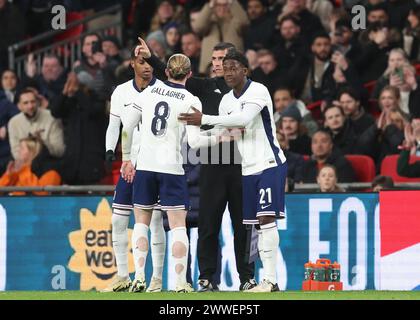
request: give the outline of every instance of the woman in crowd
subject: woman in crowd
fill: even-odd
[[[407,55],[403,49],[399,48],[395,48],[390,51],[388,59],[388,64],[387,68],[381,77],[378,79],[372,94],[372,98],[377,99],[379,95],[383,88],[389,85],[390,86],[398,87],[398,88],[404,84],[404,71],[411,68],[409,60]]]
[[[19,157],[8,164],[6,171],[0,179],[0,186],[36,186],[61,185],[61,178],[59,174],[56,170],[47,168],[41,171],[33,169],[33,163],[36,158],[42,156],[43,152],[42,153],[43,146],[42,142],[37,138],[32,136],[20,140],[19,149]],[[25,194],[22,192],[16,192],[15,195],[20,195]],[[37,192],[38,195],[43,194],[42,192]]]
[[[344,190],[337,184],[338,182],[336,170],[334,166],[333,165],[325,164],[319,171],[317,177],[317,183],[319,187],[319,191],[322,192],[326,193],[339,192],[344,192]]]

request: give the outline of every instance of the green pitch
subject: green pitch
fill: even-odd
[[[0,292],[0,300],[420,300],[420,291],[335,291],[315,292],[289,291],[273,293],[255,293],[229,292],[194,293],[184,294],[168,292],[156,293],[107,293],[72,291],[46,292],[48,291],[9,291],[7,292]]]

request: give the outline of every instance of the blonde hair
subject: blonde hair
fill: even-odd
[[[393,54],[400,54],[403,58],[404,61],[402,67],[404,69],[412,67],[414,69],[411,65],[408,57],[405,51],[401,48],[393,48],[389,53],[388,57],[389,57]],[[396,70],[392,69],[388,64],[388,66],[383,75],[386,77],[388,77]]]
[[[403,131],[406,124],[409,123],[405,115],[400,109],[396,108],[393,108],[389,110],[389,119],[391,122],[392,123],[397,126],[399,130]],[[398,120],[403,125],[400,127],[398,127],[396,123]]]
[[[396,87],[390,85],[386,85],[381,91],[379,95],[379,100],[380,100],[383,93],[387,91],[391,92],[397,101],[399,102],[401,98],[400,89]]]
[[[191,64],[190,59],[186,56],[182,54],[173,54],[169,59],[167,63],[167,69],[171,78],[175,80],[183,80],[188,74],[191,70]]]
[[[42,148],[42,144],[39,138],[32,136],[31,136],[24,138],[20,139],[19,143],[25,143],[29,151],[32,155],[32,159],[36,158],[39,154],[40,153]]]

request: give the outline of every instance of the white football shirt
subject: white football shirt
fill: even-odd
[[[270,94],[266,86],[260,83],[248,80],[243,90],[238,97],[232,90],[224,95],[219,106],[219,116],[202,115],[202,124],[220,126],[229,128],[240,127],[245,129],[241,139],[238,140],[238,148],[242,157],[242,175],[249,175],[256,174],[264,170],[278,165],[285,162],[286,158],[276,138],[276,129],[273,114],[273,106]]]
[[[132,105],[136,103],[138,95],[143,91],[137,87],[134,78],[116,87],[113,92],[111,97],[110,118],[106,134],[106,150],[115,150],[120,133],[120,127],[123,117],[123,113]],[[140,130],[138,125],[134,131],[131,155],[132,155],[131,160],[134,166],[136,166],[137,155],[140,147]],[[154,77],[148,85],[153,85],[156,80]]]
[[[182,153],[182,141],[185,134],[191,148],[195,148],[217,144],[217,140],[216,136],[206,136],[200,135],[200,128],[196,126],[187,126],[178,120],[178,114],[192,112],[191,106],[201,111],[202,106],[200,100],[185,89],[183,85],[178,84],[167,81],[156,80],[156,82],[148,87],[140,94],[124,115],[123,124],[123,138],[122,142],[123,150],[123,160],[126,161],[130,158],[130,147],[132,136],[132,131],[139,121],[141,122],[140,129],[141,140],[140,149],[137,159],[137,164],[136,169],[141,170],[180,175],[184,174],[183,164],[188,160],[184,159]]]

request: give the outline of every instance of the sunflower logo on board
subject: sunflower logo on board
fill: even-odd
[[[75,252],[71,258],[68,265],[70,270],[81,274],[80,279],[80,290],[102,289],[112,282],[117,273],[116,263],[112,246],[112,234],[111,225],[112,211],[107,199],[102,199],[98,205],[95,214],[85,208],[80,209],[80,230],[74,231],[69,234],[69,241],[71,246]],[[132,262],[131,242],[129,240],[129,273],[134,272],[134,266]],[[128,237],[131,238],[132,229],[129,229]]]

